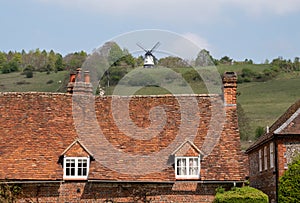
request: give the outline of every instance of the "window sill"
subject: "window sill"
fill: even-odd
[[[63,177],[63,180],[88,180],[88,178],[86,177]]]
[[[175,176],[176,180],[199,180],[200,178],[200,176],[176,176],[176,178]]]

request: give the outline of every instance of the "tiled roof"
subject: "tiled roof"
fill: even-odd
[[[117,181],[121,180],[150,181],[173,181],[175,177],[171,159],[168,167],[160,171],[141,174],[121,173],[117,170],[101,163],[101,158],[114,162],[122,162],[121,157],[114,157],[108,152],[103,152],[103,157],[97,156],[91,146],[95,144],[105,148],[103,139],[98,142],[88,139],[84,140],[78,134],[80,130],[88,136],[90,132],[97,132],[98,128],[86,118],[87,126],[77,126],[74,116],[74,101],[71,94],[47,93],[0,93],[0,180],[62,180],[63,172],[60,156],[74,146],[82,147],[87,154],[95,155],[95,160],[91,161],[89,177],[90,180],[110,180]],[[129,116],[137,127],[147,129],[131,137],[121,130],[122,127],[115,122],[116,116],[112,115],[112,97],[95,97],[95,103],[96,123],[103,134],[111,150],[128,154],[134,157],[140,155],[144,157],[149,157],[164,150],[170,145],[176,141],[173,151],[185,141],[175,139],[178,133],[191,133],[196,126],[196,134],[191,146],[203,152],[203,144],[210,124],[224,125],[221,132],[214,132],[214,129],[210,129],[211,133],[219,134],[218,142],[207,157],[203,159],[201,170],[201,178],[208,180],[243,180],[245,176],[244,157],[240,151],[240,147],[236,113],[232,107],[228,110],[225,123],[220,120],[221,116],[217,116],[211,121],[211,108],[218,96],[211,97],[202,95],[195,96],[199,109],[195,115],[200,117],[199,121],[190,120],[188,125],[181,129],[182,117],[177,99],[170,96],[142,96],[129,98],[117,97],[119,101],[130,100]],[[162,123],[162,120],[154,120],[152,109],[161,105],[165,112],[166,117],[161,130],[153,137],[146,138],[151,130],[151,123]],[[186,104],[190,104],[190,96],[182,96],[181,101]],[[82,115],[90,114],[87,109],[81,111]],[[145,137],[139,140],[136,136]],[[216,114],[222,114],[220,109]],[[164,157],[156,157],[159,159]]]
[[[249,152],[256,148],[256,147],[273,138],[275,134],[280,135],[285,135],[292,134],[290,135],[300,134],[300,100],[297,101],[297,102],[290,106],[284,114],[278,118],[270,128],[268,133],[266,133],[257,139],[245,152]]]

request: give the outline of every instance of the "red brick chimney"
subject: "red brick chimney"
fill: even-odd
[[[82,73],[81,68],[79,68],[76,70],[76,74],[72,73],[70,75],[69,84],[68,82],[67,89],[67,93],[72,94],[74,93],[72,92],[81,93],[92,93],[93,89],[92,90],[92,85],[90,82],[90,78],[89,71],[84,71],[84,75],[82,78]]]
[[[236,106],[237,102],[236,91],[237,93],[237,74],[234,72],[225,72],[223,76],[223,86],[224,100],[225,106]]]

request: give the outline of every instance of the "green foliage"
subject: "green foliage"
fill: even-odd
[[[83,51],[79,52],[77,52],[69,54],[68,55],[64,57],[63,61],[60,60],[62,59],[60,55],[57,55],[57,59],[55,65],[55,67],[57,71],[65,69],[64,68],[64,66],[66,66],[68,70],[76,70],[77,68],[81,68],[83,64],[87,57],[87,54]]]
[[[220,65],[221,64],[231,65],[233,60],[234,59],[229,58],[231,57],[225,56],[223,57],[219,60]]]
[[[56,54],[56,60],[54,66],[55,68],[55,72],[59,71],[63,71],[65,69],[65,65],[63,61],[63,57],[59,54]]]
[[[182,74],[183,78],[188,82],[202,81],[202,79],[198,72],[194,69],[192,68]]]
[[[229,191],[223,192],[219,192],[217,193],[215,198],[214,203],[268,203],[268,196],[261,191],[258,190],[254,188],[247,186],[240,188],[233,188]]]
[[[265,132],[265,131],[264,127],[260,126],[258,126],[255,131],[255,137],[256,139],[263,135]]]
[[[249,119],[245,113],[245,112],[241,104],[238,101],[237,107],[238,119],[238,123],[240,134],[241,141],[242,140],[248,141],[250,137],[251,131],[250,133],[250,128],[249,124],[250,120]]]
[[[32,71],[29,70],[25,72],[26,78],[32,78],[33,76],[33,71]]]
[[[202,67],[216,65],[214,64],[214,60],[213,58],[210,54],[208,50],[202,49],[198,54],[196,59],[195,62],[195,66],[200,66]]]
[[[221,187],[223,186],[218,186],[216,189],[216,193],[224,194],[223,193],[225,192],[225,188]]]
[[[2,52],[0,52],[0,71],[1,71],[3,67],[7,62],[6,54]]]
[[[279,183],[279,190],[278,194],[279,202],[289,203],[293,203],[300,202],[300,156],[298,156],[289,166],[287,171],[285,171],[284,175],[280,178]]]
[[[7,63],[2,67],[2,73],[6,74],[7,73],[15,72],[19,70],[19,66],[18,62],[14,61],[11,61]]]
[[[119,47],[117,43],[113,42],[108,42],[110,47],[110,49],[108,57],[109,64],[112,65],[116,62],[121,58],[124,56],[122,49]]]
[[[108,81],[110,85],[117,85],[120,80],[131,70],[121,67],[110,67],[106,72],[102,78],[100,82],[101,86],[105,87],[108,83]]]
[[[14,203],[18,197],[22,192],[22,187],[20,185],[14,184],[1,183],[0,186],[0,202]]]
[[[166,67],[169,68],[177,68],[190,67],[190,65],[184,60],[179,57],[169,56],[164,58],[159,59],[158,64],[160,66]]]

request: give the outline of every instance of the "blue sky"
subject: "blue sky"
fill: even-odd
[[[72,52],[84,50],[89,53],[107,41],[125,33],[132,32],[136,30],[150,29],[165,30],[173,32],[190,39],[200,47],[208,49],[215,59],[227,55],[236,60],[252,59],[257,63],[263,62],[267,59],[271,60],[279,56],[292,59],[300,54],[300,0],[215,0],[211,1],[203,0],[166,0],[162,1],[156,0],[0,0],[0,17],[1,21],[0,44],[0,50],[6,52],[10,50],[20,51],[24,49],[28,51],[37,48],[56,51],[64,55]]]

